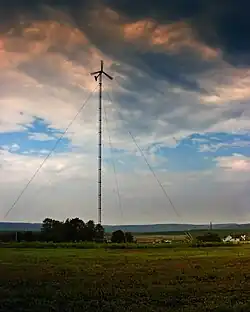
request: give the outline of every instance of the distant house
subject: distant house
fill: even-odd
[[[167,243],[171,244],[173,242],[170,240],[162,240],[162,243]]]
[[[239,243],[241,241],[246,241],[246,235],[229,235],[223,239],[223,242],[230,242]]]
[[[224,243],[229,242],[236,242],[234,243],[240,242],[240,239],[238,238],[234,238],[230,235],[229,235],[223,239],[223,242],[226,242]]]

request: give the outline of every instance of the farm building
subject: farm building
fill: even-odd
[[[243,235],[229,235],[223,239],[223,242],[230,242],[239,243],[241,241],[246,241],[247,238],[245,234]]]

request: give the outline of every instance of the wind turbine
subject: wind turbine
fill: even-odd
[[[104,63],[101,59],[101,69],[98,71],[91,73],[92,77],[93,75],[95,79],[97,82],[99,77],[99,129],[98,133],[99,137],[98,146],[98,205],[97,203],[98,209],[98,224],[102,225],[101,224],[102,220],[102,78],[103,74],[108,78],[113,81],[113,77],[112,77],[103,70],[104,66]]]

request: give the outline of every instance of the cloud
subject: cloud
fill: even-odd
[[[104,80],[103,104],[107,113],[109,132],[103,115],[104,175],[104,218],[106,223],[121,223],[120,214],[113,191],[115,187],[109,148],[109,134],[112,140],[125,213],[125,222],[132,223],[183,221],[205,222],[210,219],[211,210],[218,220],[222,220],[230,209],[230,220],[245,220],[248,216],[246,201],[242,201],[240,212],[235,212],[232,197],[239,198],[239,180],[241,186],[246,182],[247,158],[223,155],[207,162],[197,163],[196,172],[193,168],[198,152],[191,152],[191,140],[184,140],[195,134],[226,132],[250,133],[249,90],[247,47],[239,37],[231,41],[232,47],[228,44],[230,33],[223,31],[216,14],[232,20],[234,6],[230,0],[227,11],[214,1],[207,2],[199,1],[154,2],[148,1],[101,1],[65,2],[65,6],[47,5],[45,1],[40,1],[28,6],[16,2],[12,7],[6,5],[1,12],[2,22],[0,28],[0,133],[15,135],[12,142],[1,148],[1,168],[4,174],[1,180],[0,194],[3,199],[0,208],[2,214],[25,184],[49,151],[48,145],[37,148],[37,140],[46,140],[63,132],[78,113],[78,116],[65,135],[69,143],[67,152],[55,152],[10,217],[14,219],[39,220],[48,215],[59,218],[68,217],[70,213],[96,219],[97,122],[98,100],[98,85],[89,73],[99,69],[100,59],[104,60],[105,70],[115,78],[112,82]],[[177,219],[137,150],[128,131],[133,134],[181,212],[182,220]],[[49,128],[58,130],[57,134],[30,128],[37,118],[44,120]],[[227,147],[232,156],[233,151],[229,143],[224,141],[216,142],[203,142],[217,152],[219,148]],[[17,140],[19,134],[30,131],[29,145],[21,155],[23,142]],[[80,108],[94,88],[96,88],[84,109],[79,113]],[[43,200],[35,200],[32,191],[39,193]],[[247,186],[240,198],[247,199]],[[158,154],[160,149],[167,150],[168,154]],[[9,150],[13,142],[21,148],[17,150],[17,146]],[[242,48],[236,49],[237,39]],[[186,143],[185,154],[181,154]]]
[[[141,44],[145,51],[145,46],[151,50],[165,51],[166,52],[177,53],[182,50],[189,49],[194,52],[197,52],[204,60],[218,58],[220,54],[218,49],[213,49],[198,41],[195,37],[192,30],[191,26],[184,22],[183,21],[169,24],[162,25],[152,20],[141,20],[134,23],[124,25],[124,36],[125,40],[131,41],[137,44]]]
[[[29,135],[29,139],[31,140],[44,141],[55,140],[55,138],[44,133],[33,133]]]
[[[105,2],[121,14],[125,14],[130,21],[140,20],[144,17],[150,17],[160,23],[172,23],[180,21],[186,21],[192,25],[197,40],[208,46],[212,49],[219,49],[223,52],[223,57],[228,61],[234,64],[245,64],[249,62],[248,52],[250,47],[247,39],[250,26],[249,22],[248,13],[249,5],[248,1],[243,1],[239,7],[237,0],[231,0],[226,3],[215,1],[217,0],[207,1],[190,0],[188,4],[185,0],[180,0],[175,3],[168,1],[161,1],[156,5],[153,0],[139,1],[135,4],[130,2],[110,0]]]
[[[11,151],[15,152],[19,150],[20,148],[21,147],[17,144],[13,144],[10,149]]]
[[[11,146],[3,145],[1,147],[2,150],[4,150],[12,152],[17,152],[20,148],[21,147],[17,144],[12,144]]]
[[[244,68],[236,68],[226,64],[222,64],[220,71],[216,71],[214,70],[210,72],[206,73],[206,78],[204,74],[203,78],[205,81],[209,77],[210,82],[206,83],[214,90],[214,94],[206,95],[202,96],[202,100],[207,103],[221,104],[236,101],[241,101],[246,100],[250,98],[249,87],[250,82],[249,75],[250,72],[248,67]]]
[[[219,157],[216,159],[217,163],[217,166],[222,168],[226,170],[233,171],[238,171],[249,172],[250,170],[250,160],[249,158],[239,154],[234,154],[233,156],[225,157]]]
[[[231,149],[239,147],[249,147],[250,143],[249,141],[243,141],[245,140],[239,141],[241,140],[236,140],[233,142],[222,142],[214,144],[201,144],[199,148],[199,151],[202,152],[215,152],[222,148]]]
[[[162,220],[174,220],[178,222],[193,222],[196,213],[196,222],[205,222],[201,220],[211,217],[211,212],[215,214],[218,222],[223,221],[232,201],[238,191],[232,179],[229,185],[227,181],[217,183],[212,172],[194,173],[190,172],[185,174],[164,172],[158,173],[159,178],[167,190],[181,215],[181,219],[176,216],[151,173],[145,170],[132,175],[126,172],[118,174],[123,211],[122,220],[117,204],[116,194],[112,191],[115,189],[114,177],[111,170],[104,170],[104,182],[103,212],[105,223],[114,223],[119,222],[134,223],[137,219],[139,223],[150,222],[162,222]],[[37,176],[31,186],[10,214],[9,219],[34,221],[43,219],[48,215],[57,218],[67,218],[70,209],[72,215],[77,215],[86,219],[91,218],[95,219],[96,193],[96,170],[97,164],[95,159],[76,153],[72,153],[66,156],[57,155],[50,159],[44,168]],[[11,205],[14,199],[20,192],[23,186],[23,182],[28,180],[42,160],[34,156],[14,155],[5,151],[1,156],[1,162],[3,173],[0,180],[0,193],[2,198],[1,209],[2,215]],[[247,214],[243,206],[238,205],[237,215],[233,209],[230,216],[230,220],[243,221]],[[220,204],[219,214],[216,207]],[[221,186],[226,182],[226,188]],[[27,213],[27,207],[32,207]],[[191,195],[195,189],[195,196]],[[11,182],[12,188],[8,188]],[[209,197],[213,194],[213,200]],[[227,195],[226,200],[222,198]]]

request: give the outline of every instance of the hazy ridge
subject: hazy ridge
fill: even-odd
[[[105,231],[110,232],[120,229],[136,233],[165,232],[179,231],[202,230],[209,229],[209,224],[201,224],[197,225],[193,224],[147,224],[143,225],[104,225]],[[0,231],[39,231],[41,227],[40,223],[4,222],[0,222]],[[231,223],[225,223],[223,224],[213,224],[213,229],[250,229],[250,223],[243,224]]]

